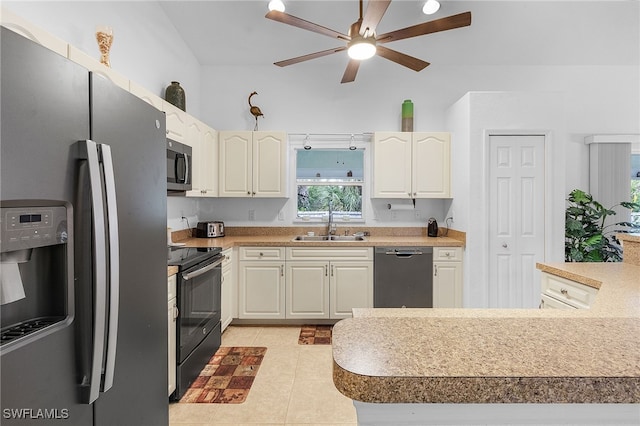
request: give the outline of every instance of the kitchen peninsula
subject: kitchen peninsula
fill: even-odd
[[[336,323],[333,336],[334,382],[339,391],[354,400],[360,424],[513,424],[519,421],[540,424],[639,424],[640,417],[640,267],[636,253],[640,243],[640,236],[620,236],[628,253],[624,262],[615,264],[575,263],[537,264],[542,271],[597,288],[598,292],[591,309],[572,310],[530,309],[355,309],[353,318]]]

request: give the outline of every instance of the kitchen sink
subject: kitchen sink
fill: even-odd
[[[332,235],[316,236],[300,235],[293,238],[292,241],[309,242],[315,242],[332,241],[338,242],[361,241],[365,241],[365,236],[342,236]]]

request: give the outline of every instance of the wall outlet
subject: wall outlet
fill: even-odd
[[[393,211],[391,213],[391,220],[396,220],[397,218],[397,212]]]
[[[251,209],[248,212],[248,220],[251,221],[255,221],[255,210]]]
[[[417,220],[421,219],[421,212],[419,211],[415,211],[415,219],[419,219]]]
[[[278,220],[280,221],[284,221],[284,211],[282,210],[281,209],[278,213]]]

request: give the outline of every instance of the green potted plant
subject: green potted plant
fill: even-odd
[[[575,188],[569,195],[567,199],[568,203],[565,214],[565,262],[618,262],[622,260],[622,249],[614,234],[619,233],[638,232],[640,229],[639,225],[626,221],[605,225],[606,217],[617,214],[612,208],[619,206],[635,211],[640,210],[640,204],[631,202],[621,202],[617,205],[606,209],[601,203],[594,200],[591,195]]]

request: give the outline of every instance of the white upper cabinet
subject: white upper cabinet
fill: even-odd
[[[287,138],[285,132],[253,131],[220,131],[219,136],[219,162],[220,166],[219,181],[219,197],[286,197],[286,168]]]
[[[378,198],[451,198],[450,185],[450,134],[441,132],[437,133],[383,132],[374,133],[373,162],[373,197]]]
[[[163,111],[163,106],[164,100],[159,96],[142,86],[130,80],[129,87],[129,91],[136,96],[146,102],[160,111]]]
[[[5,27],[63,56],[68,58],[68,43],[39,28],[3,7],[1,10],[0,17],[1,24]]]
[[[187,135],[187,114],[185,112],[166,101],[163,101],[162,111],[164,111],[166,116],[166,127],[167,137],[175,141],[189,145]]]
[[[187,192],[185,196],[198,197],[213,197],[217,196],[217,173],[218,169],[217,138],[217,132],[193,117],[187,114],[187,136],[186,143],[192,147],[192,156],[193,160],[192,171],[192,190]]]
[[[130,90],[129,82],[128,78],[101,63],[98,59],[87,54],[74,46],[68,45],[68,58],[74,62],[83,66],[90,71],[110,81],[116,85],[128,91]]]

